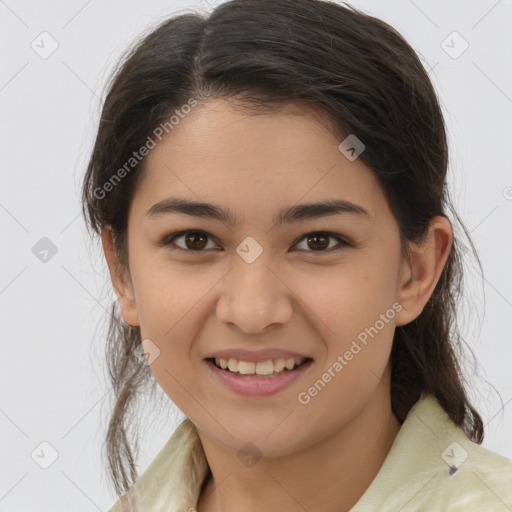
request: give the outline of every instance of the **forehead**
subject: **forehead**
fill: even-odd
[[[227,205],[233,211],[238,213],[237,218],[245,219],[244,210],[272,211],[288,204],[338,198],[361,204],[374,215],[382,205],[383,196],[373,172],[358,159],[351,161],[342,154],[338,147],[341,141],[327,115],[305,104],[291,103],[281,110],[257,114],[241,110],[229,101],[217,100],[198,107],[180,120],[146,157],[144,177],[134,198],[135,207],[147,208],[168,196],[175,196]]]

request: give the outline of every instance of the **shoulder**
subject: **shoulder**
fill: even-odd
[[[415,501],[421,506],[409,510],[449,510],[455,512],[466,512],[479,511],[494,512],[512,510],[512,461],[479,445],[472,442],[464,435],[450,442],[450,436],[445,440],[449,443],[440,454],[445,467],[441,462],[437,467],[433,467],[427,474],[416,476],[418,484],[421,477],[425,477],[425,488],[422,492],[423,496]]]
[[[377,476],[351,512],[390,511],[413,512],[428,512],[448,510],[452,512],[466,512],[479,511],[494,512],[512,510],[512,461],[469,440],[463,430],[454,424],[433,396],[424,394],[411,410],[400,430],[386,459]]]
[[[165,510],[169,512],[185,512],[193,507],[197,502],[201,487],[208,474],[208,466],[197,430],[190,420],[185,419],[177,428],[170,438],[138,480],[129,489],[109,510],[109,512],[128,512]]]
[[[460,448],[454,445],[449,453],[450,455],[457,450],[461,452],[460,455],[461,461],[457,471],[447,479],[445,495],[450,494],[457,497],[460,510],[484,510],[489,511],[512,510],[512,461],[468,440],[462,440]]]

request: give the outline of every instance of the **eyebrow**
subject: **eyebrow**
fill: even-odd
[[[348,214],[360,216],[369,220],[373,217],[366,209],[361,206],[345,200],[339,199],[332,199],[319,202],[298,204],[282,209],[273,220],[274,224],[278,225],[295,223],[308,219],[318,218],[340,214]],[[179,213],[202,218],[207,218],[221,221],[232,227],[237,223],[237,215],[230,210],[214,204],[202,202],[192,201],[182,198],[166,198],[152,206],[145,214],[150,218],[155,218],[166,214]]]

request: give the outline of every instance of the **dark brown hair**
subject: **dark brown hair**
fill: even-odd
[[[106,225],[113,229],[120,270],[129,271],[126,237],[128,209],[144,168],[144,158],[119,179],[119,169],[155,134],[154,130],[193,98],[200,105],[214,98],[230,99],[252,112],[272,111],[292,100],[300,100],[328,114],[341,140],[353,133],[367,146],[359,158],[376,174],[399,226],[404,252],[408,254],[406,241],[421,242],[431,218],[450,212],[462,227],[481,268],[473,243],[449,200],[446,182],[448,155],[446,130],[439,102],[428,75],[413,49],[391,26],[352,7],[321,0],[233,0],[220,5],[207,15],[188,13],[167,19],[124,54],[109,82],[94,147],[83,182],[83,212],[89,227],[99,234]],[[396,328],[391,355],[391,395],[393,412],[402,423],[422,392],[432,393],[456,425],[461,426],[477,444],[483,441],[483,421],[467,398],[461,364],[463,340],[456,323],[456,306],[463,287],[462,248],[456,229],[451,252],[433,294],[420,315],[411,323]],[[147,366],[134,357],[134,351],[141,342],[140,328],[126,325],[113,303],[107,339],[106,354],[115,400],[105,442],[111,478],[119,495],[138,478],[128,432],[128,416],[142,387],[156,384]]]

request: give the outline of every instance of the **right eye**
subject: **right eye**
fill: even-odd
[[[182,231],[174,233],[168,236],[162,241],[161,246],[169,247],[170,250],[176,250],[189,253],[194,252],[204,252],[206,244],[205,239],[211,238],[211,236],[203,231],[190,230],[188,231]],[[175,241],[182,238],[184,238],[185,247],[170,247],[171,244],[176,246]],[[188,243],[190,247],[186,247]]]

